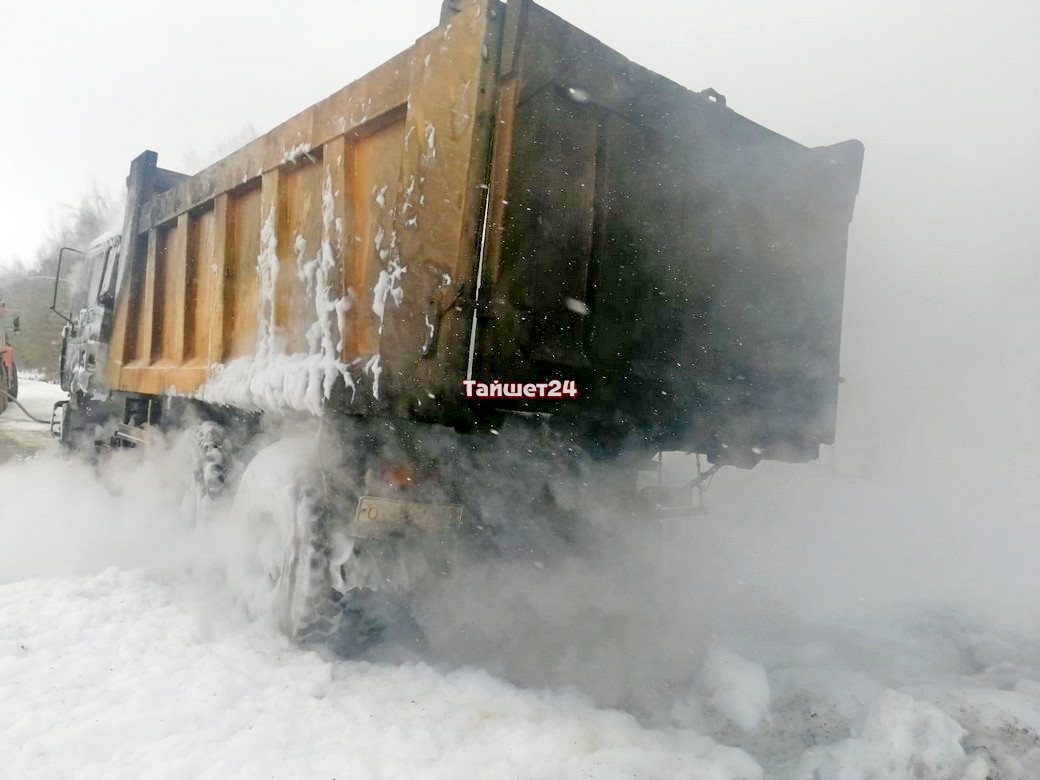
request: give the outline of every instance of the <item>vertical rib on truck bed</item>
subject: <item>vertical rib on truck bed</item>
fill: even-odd
[[[468,321],[452,304],[471,277],[474,238],[483,203],[494,69],[498,26],[488,24],[487,0],[466,0],[450,18],[404,53],[214,165],[158,194],[147,182],[156,157],[147,153],[135,163],[138,197],[128,207],[120,281],[108,374],[111,389],[150,394],[173,392],[241,406],[319,411],[330,391],[347,392],[355,410],[384,406],[396,387],[417,385],[438,393],[466,357]],[[436,354],[429,343],[429,325],[436,327]]]

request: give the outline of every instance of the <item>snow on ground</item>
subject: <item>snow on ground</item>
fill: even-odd
[[[581,694],[522,691],[474,669],[443,673],[421,663],[390,665],[335,661],[290,646],[287,641],[244,620],[213,584],[178,576],[112,569],[88,577],[22,581],[4,587],[0,609],[0,693],[5,704],[0,713],[0,763],[10,777],[189,778],[344,778],[579,777],[716,778],[757,776],[753,760],[688,731],[655,732],[641,728],[629,714],[595,709]]]
[[[12,458],[25,458],[50,444],[50,434],[47,426],[32,421],[18,405],[11,403],[0,417],[0,463]],[[58,385],[21,376],[19,383],[19,401],[32,416],[42,420],[50,420],[54,403],[67,397]]]
[[[0,778],[703,778],[713,780],[1034,780],[1040,776],[1040,656],[1035,639],[1035,573],[1019,571],[1036,553],[1034,526],[1017,522],[1037,515],[1027,490],[994,485],[1003,515],[999,543],[978,534],[964,512],[810,468],[769,467],[720,479],[708,518],[650,523],[593,560],[569,559],[554,569],[507,563],[459,574],[425,604],[420,615],[431,647],[423,656],[404,648],[367,661],[347,661],[290,645],[266,622],[253,622],[224,585],[223,563],[233,542],[221,520],[192,528],[176,448],[148,456],[120,452],[99,469],[49,453],[0,466]]]

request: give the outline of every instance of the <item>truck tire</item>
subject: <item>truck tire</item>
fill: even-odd
[[[228,565],[229,583],[254,618],[273,621],[292,639],[303,642],[323,641],[331,638],[338,626],[340,611],[335,592],[330,585],[328,544],[324,534],[323,501],[312,477],[314,460],[313,441],[285,439],[259,451],[243,473],[232,507],[236,551]]]
[[[7,394],[10,392],[7,374],[5,369],[0,368],[0,395],[0,414],[2,414],[7,408],[9,401]]]
[[[333,502],[328,499],[318,465],[316,441],[309,439],[279,441],[259,451],[243,472],[233,504],[234,541],[238,551],[229,566],[229,583],[255,619],[272,620],[292,639],[305,644],[322,643],[343,657],[355,657],[387,641],[414,648],[423,646],[423,634],[411,613],[410,574],[425,572],[421,550],[401,551],[386,542],[355,543],[344,536],[342,520],[356,507],[356,495],[344,496]]]

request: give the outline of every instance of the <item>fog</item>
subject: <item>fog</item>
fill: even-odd
[[[802,648],[819,641],[883,681],[987,668],[986,660],[950,661],[962,649],[943,627],[970,625],[1000,637],[1040,636],[1040,351],[1034,343],[1040,322],[1040,92],[1034,82],[1040,67],[1040,6],[1034,3],[760,2],[707,3],[649,0],[639,5],[546,0],[542,3],[637,61],[694,89],[716,87],[734,110],[809,146],[857,138],[867,146],[862,183],[850,234],[837,443],[811,465],[764,464],[749,472],[723,470],[707,494],[707,516],[613,526],[605,542],[546,571],[523,563],[462,569],[421,605],[433,664],[474,664],[526,686],[578,686],[603,704],[628,708],[652,722],[678,721],[711,730],[703,720],[682,721],[675,709],[715,641],[769,666],[783,641]],[[306,3],[287,11],[263,4],[184,5],[183,12],[117,14],[115,6],[92,6],[89,18],[58,14],[56,25],[40,25],[48,4],[20,7],[17,23],[27,36],[0,55],[4,104],[18,108],[0,124],[0,195],[15,206],[0,217],[0,233],[13,237],[0,256],[28,255],[47,216],[95,179],[117,187],[132,156],[149,146],[170,166],[251,123],[261,132],[402,48],[436,22],[437,2],[351,3],[325,8]],[[161,468],[113,491],[98,487],[93,471],[50,461],[5,467],[3,478],[40,525],[4,531],[0,546],[0,579],[155,563],[155,546],[182,521],[180,495],[163,481]],[[676,453],[666,463],[668,479],[690,478],[691,458]],[[92,47],[82,67],[72,65],[77,41],[109,38],[113,45]],[[193,535],[178,560],[187,566],[193,549],[215,549]],[[63,485],[40,503],[25,487]],[[143,515],[164,519],[155,533],[134,523]],[[919,626],[933,638],[906,640],[905,626]],[[36,142],[49,153],[22,154]],[[42,29],[55,39],[40,49]],[[209,19],[201,39],[196,19]],[[164,35],[140,37],[162,25]]]

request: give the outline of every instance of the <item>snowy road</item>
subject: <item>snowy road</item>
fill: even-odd
[[[20,407],[12,402],[0,417],[0,464],[12,458],[24,458],[51,445],[51,438],[48,427],[31,420]],[[40,381],[22,378],[20,384],[20,392],[19,401],[33,417],[42,420],[50,420],[54,403],[67,397],[65,393],[56,385]]]
[[[936,532],[927,506],[908,511],[905,498],[837,479],[817,468],[759,470],[721,482],[709,518],[641,533],[611,563],[572,561],[557,571],[499,566],[453,582],[425,612],[431,647],[422,658],[400,649],[372,661],[344,661],[292,646],[265,623],[250,621],[224,585],[222,563],[229,541],[219,524],[193,528],[185,522],[173,452],[117,454],[100,470],[45,451],[33,460],[9,459],[0,474],[0,778],[186,778],[611,778],[702,778],[706,780],[1034,780],[1040,776],[1040,655],[1025,618],[989,620],[984,609],[950,609],[925,596],[929,584],[967,604],[965,593],[992,590],[1009,603],[1028,591],[1005,554],[1007,573],[988,569],[986,584],[977,578],[988,553],[974,540],[969,554]],[[904,598],[912,589],[922,601],[892,610],[886,588]],[[1036,554],[1029,535],[1020,538],[1023,561]],[[922,574],[927,581],[911,587],[906,577]],[[913,515],[915,531],[897,530]]]

